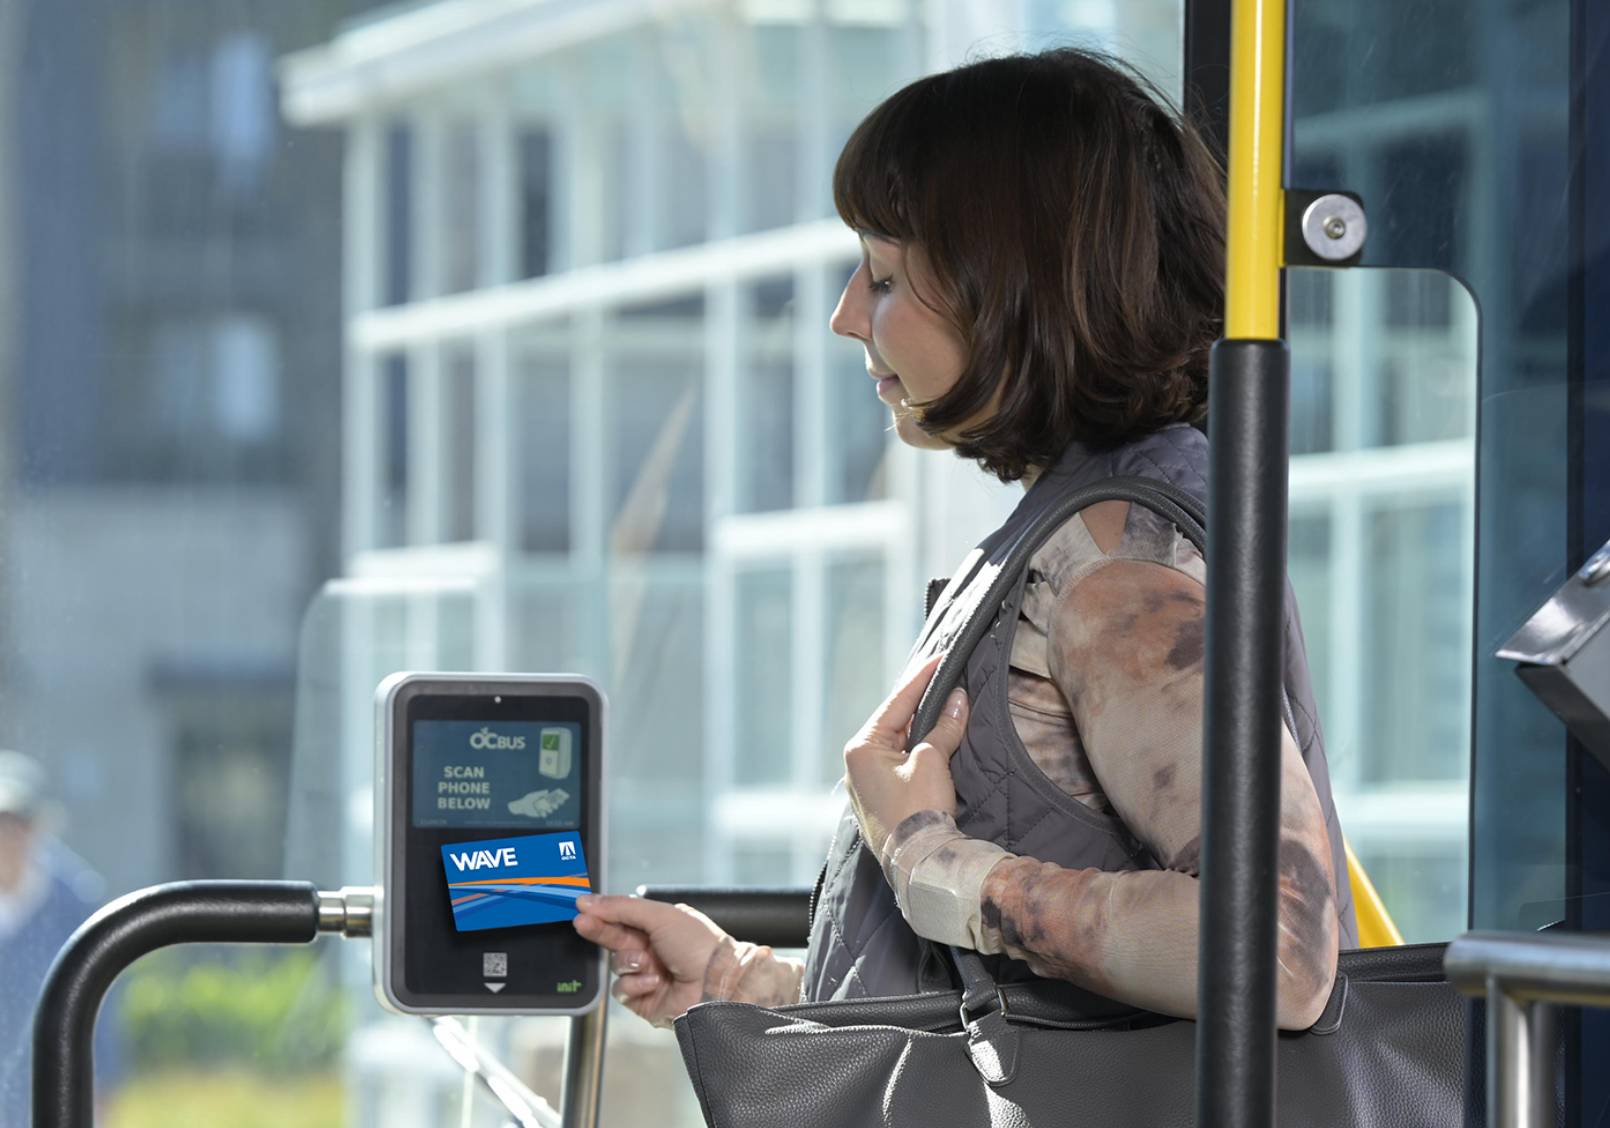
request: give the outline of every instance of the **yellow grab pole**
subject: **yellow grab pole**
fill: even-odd
[[[1286,0],[1234,0],[1232,27],[1225,337],[1229,339],[1275,340],[1281,336],[1279,313],[1279,272],[1282,265]]]
[[[1361,948],[1374,948],[1404,945],[1404,940],[1369,877],[1350,846],[1344,842],[1349,880],[1352,892]]]

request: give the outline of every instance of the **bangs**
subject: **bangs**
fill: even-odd
[[[833,199],[838,214],[850,228],[902,242],[920,241],[911,201],[918,194],[914,171],[922,165],[913,158],[921,148],[920,123],[926,115],[920,109],[927,84],[920,81],[892,95],[863,120],[846,143],[836,163],[833,176]]]

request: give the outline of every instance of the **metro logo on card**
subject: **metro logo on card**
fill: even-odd
[[[446,883],[457,932],[572,920],[578,913],[575,898],[592,891],[578,832],[573,831],[448,844],[441,847]]]

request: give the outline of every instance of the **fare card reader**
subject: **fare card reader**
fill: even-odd
[[[377,689],[377,754],[375,799],[377,897],[374,946],[377,996],[389,1008],[411,1014],[582,1014],[599,1005],[605,981],[603,951],[572,930],[576,896],[596,889],[603,873],[603,695],[589,679],[571,675],[400,673],[387,678]]]

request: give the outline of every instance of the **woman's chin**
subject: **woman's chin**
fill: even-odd
[[[897,437],[906,444],[914,448],[930,450],[950,449],[950,444],[942,439],[927,433],[920,428],[911,414],[896,407],[893,411]]]

